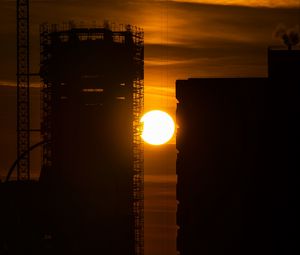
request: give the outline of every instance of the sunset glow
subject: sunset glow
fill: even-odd
[[[173,0],[176,2],[188,2],[202,4],[208,4],[227,5],[231,5],[250,6],[254,6],[275,7],[299,7],[299,1],[297,0]]]
[[[2,205],[0,215],[6,218],[0,229],[0,255],[3,249],[9,254],[38,248],[40,254],[50,251],[70,250],[79,253],[90,253],[131,255],[136,251],[149,255],[184,255],[183,246],[195,254],[204,253],[200,249],[209,250],[213,255],[232,248],[234,253],[242,249],[252,254],[273,249],[272,233],[280,241],[284,241],[284,222],[275,223],[275,232],[270,228],[272,207],[264,211],[273,200],[272,192],[280,193],[281,205],[285,206],[284,194],[288,171],[275,173],[276,163],[285,167],[284,159],[293,160],[292,154],[283,151],[297,142],[289,139],[297,137],[297,121],[288,118],[295,112],[299,96],[297,92],[298,77],[295,81],[288,78],[274,87],[268,79],[272,55],[268,55],[273,48],[296,54],[300,53],[300,42],[289,51],[290,42],[300,36],[300,0],[49,0],[0,0],[0,34],[1,38],[0,57],[0,194]],[[22,171],[14,171],[9,186],[4,182],[13,163],[28,146],[39,144],[43,141],[43,145],[25,155],[15,169],[28,165],[32,182],[16,182]],[[23,35],[27,14],[23,4],[29,3],[29,37]],[[183,239],[204,239],[204,243],[184,244]],[[21,72],[26,56],[30,56],[29,69]],[[25,81],[27,70],[30,74],[28,88],[25,82],[17,90],[17,83]],[[269,175],[280,184],[279,191],[268,179]],[[284,208],[273,212],[277,221],[283,213]],[[206,217],[199,226],[193,223],[201,219],[199,211]],[[195,233],[186,231],[192,219]],[[15,219],[16,207],[18,211],[18,224],[10,225]],[[290,65],[278,65],[278,74],[283,74],[282,69]],[[276,242],[274,249],[290,246]],[[289,137],[282,135],[278,131],[290,131]],[[37,208],[48,215],[36,215]],[[23,193],[10,192],[14,186]],[[264,247],[256,248],[255,239]],[[295,69],[292,64],[286,73]],[[270,162],[276,153],[275,164]],[[236,210],[242,206],[250,210]],[[197,213],[184,216],[187,211]],[[17,18],[17,12],[26,16]],[[257,199],[259,207],[252,206]],[[21,32],[22,36],[17,36],[18,27]],[[33,223],[43,227],[30,227]],[[47,193],[44,184],[52,191]],[[58,27],[62,28],[63,33],[58,33]],[[247,204],[246,198],[254,198]],[[267,142],[276,145],[274,149]],[[257,234],[261,226],[263,231]]]
[[[174,133],[175,129],[175,125],[173,119],[165,112],[158,110],[154,110],[147,113],[142,117],[141,121],[143,124],[143,130],[142,137],[144,141],[150,144],[155,145],[160,145],[164,144],[169,141],[172,137]]]

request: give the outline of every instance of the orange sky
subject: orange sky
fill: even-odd
[[[37,1],[31,0],[31,17],[32,71],[38,71],[38,24],[47,21],[53,23],[59,23],[70,20],[102,23],[104,19],[110,20],[116,23],[129,23],[145,28],[145,109],[162,108],[174,115],[176,102],[174,86],[175,80],[181,78],[211,76],[263,76],[266,72],[266,59],[265,50],[268,45],[277,43],[272,37],[272,32],[279,23],[284,23],[288,26],[299,24],[299,0],[173,0],[166,1],[152,0],[134,0],[130,1],[116,0],[105,1],[87,0],[41,0]],[[0,29],[2,41],[0,65],[0,84],[14,82],[15,64],[15,1],[9,0],[2,0],[0,6],[2,11]],[[273,8],[260,8],[262,6]]]
[[[31,0],[31,28],[32,72],[38,72],[39,44],[39,24],[45,21],[52,23],[59,23],[70,20],[81,21],[98,21],[99,25],[104,20],[110,20],[116,23],[129,23],[144,28],[145,34],[145,110],[157,108],[166,110],[174,116],[176,107],[175,90],[175,79],[186,79],[190,77],[221,77],[266,76],[267,70],[267,46],[281,43],[272,37],[273,32],[280,22],[288,27],[292,27],[300,24],[300,0],[200,0],[170,1],[147,0]],[[175,255],[175,209],[176,205],[175,196],[175,163],[176,151],[173,144],[172,147],[153,148],[147,146],[145,155],[146,187],[146,255]],[[15,157],[15,95],[3,85],[15,85],[15,58],[16,54],[15,43],[15,0],[0,0],[0,150],[0,173],[7,169]],[[39,123],[39,111],[38,93],[36,90],[32,104],[33,127],[37,127]]]
[[[300,4],[298,0],[174,0],[172,1],[178,2],[182,2],[201,3],[212,4],[227,5],[231,5],[250,6],[255,6],[274,7],[299,7]]]

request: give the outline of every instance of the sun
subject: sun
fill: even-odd
[[[153,110],[149,112],[146,112],[141,119],[142,124],[143,122],[143,126],[142,139],[146,142],[153,145],[160,145],[164,144],[170,140],[173,136],[175,129],[175,124],[173,120],[170,115],[169,115],[165,112],[158,110]]]

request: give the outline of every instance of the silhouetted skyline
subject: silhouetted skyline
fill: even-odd
[[[244,77],[262,76],[267,77],[267,46],[272,45],[281,45],[281,41],[273,37],[273,33],[280,23],[284,24],[288,28],[294,27],[300,23],[300,9],[298,0],[263,1],[259,0],[253,1],[234,0],[228,1],[217,0],[159,1],[154,0],[146,1],[138,0],[128,1],[118,0],[106,1],[84,0],[36,1],[32,0],[31,9],[32,38],[31,36],[32,72],[36,72],[39,68],[39,24],[47,21],[51,23],[61,23],[69,20],[82,21],[92,24],[95,19],[99,25],[105,20],[110,20],[116,23],[135,24],[145,29],[145,110],[159,108],[168,112],[175,116],[176,101],[175,96],[175,80],[191,77]],[[175,196],[175,162],[176,152],[174,138],[170,144],[158,148],[149,146],[145,147],[145,153],[146,192],[145,196],[146,240],[145,245],[146,255],[157,255],[176,254],[175,247],[176,226],[175,221],[175,209],[176,205]],[[15,25],[15,0],[2,0],[0,4],[0,38],[0,176],[4,176],[7,170],[15,159],[16,148],[15,81],[15,46],[16,42]],[[32,127],[39,127],[40,118],[39,107],[39,80],[33,78],[32,101]],[[33,154],[33,170],[37,170],[40,164],[37,159],[40,155],[40,151],[36,150]],[[33,135],[32,143],[39,142],[39,135]]]
[[[177,108],[178,131],[176,148],[178,149],[177,164],[177,198],[178,202],[177,215],[178,234],[177,239],[177,248],[181,255],[201,254],[206,255],[223,255],[258,254],[265,255],[298,253],[295,226],[296,218],[292,212],[297,202],[293,199],[296,186],[292,181],[299,167],[299,134],[300,122],[297,116],[300,110],[299,100],[300,92],[299,86],[300,80],[300,48],[293,50],[276,48],[268,51],[269,78],[207,78],[178,80],[176,84],[176,94],[179,102]]]

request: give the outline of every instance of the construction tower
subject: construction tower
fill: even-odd
[[[143,111],[144,89],[144,53],[143,30],[129,25],[113,27],[106,22],[103,27],[92,27],[77,26],[72,23],[60,25],[42,25],[40,34],[41,42],[41,77],[43,81],[42,98],[42,123],[41,130],[44,142],[41,179],[41,183],[51,183],[49,193],[49,222],[54,222],[48,229],[55,239],[61,240],[61,250],[77,254],[100,251],[106,254],[115,254],[142,255],[144,251],[143,234],[143,144],[141,140],[140,118]],[[53,202],[57,208],[51,213]]]

